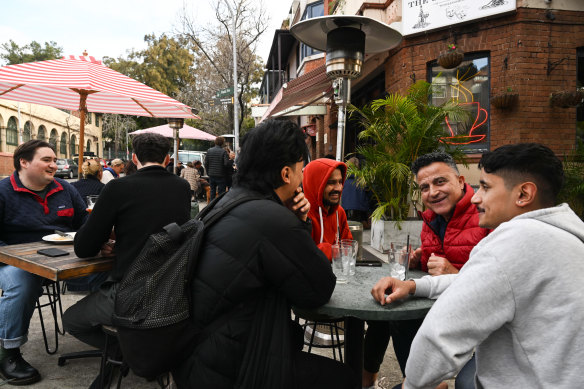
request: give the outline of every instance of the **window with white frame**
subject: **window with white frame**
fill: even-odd
[[[315,17],[324,16],[324,1],[318,1],[310,4],[307,4],[302,17],[301,20],[305,20],[310,19]],[[322,53],[322,52],[304,44],[305,43],[300,43],[299,48],[299,63],[306,57],[317,54]]]

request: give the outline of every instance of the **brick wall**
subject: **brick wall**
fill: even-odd
[[[519,95],[519,103],[514,109],[507,111],[490,106],[490,149],[506,144],[520,142],[542,142],[561,154],[568,152],[575,145],[576,109],[551,107],[547,101],[551,92],[567,89],[576,89],[576,48],[584,45],[584,12],[554,10],[555,20],[551,21],[545,17],[545,9],[518,8],[517,13],[508,16],[455,27],[451,30],[443,30],[416,37],[404,39],[400,47],[394,49],[385,65],[387,91],[404,93],[413,80],[426,80],[427,63],[437,57],[455,37],[457,46],[467,53],[487,51],[490,55],[491,85],[491,96],[503,91],[510,85]],[[548,61],[561,61],[551,72],[547,74]],[[504,63],[506,57],[508,65],[505,70]]]
[[[13,155],[12,153],[0,152],[0,178],[6,177],[10,175],[14,172],[13,159]]]

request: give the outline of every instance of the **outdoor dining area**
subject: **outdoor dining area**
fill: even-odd
[[[72,241],[51,239],[41,242],[0,247],[0,262],[19,267],[59,285],[59,293],[55,296],[43,295],[39,300],[40,305],[52,303],[36,310],[32,320],[29,336],[30,340],[22,350],[30,362],[41,369],[45,376],[43,380],[31,387],[41,389],[85,387],[94,378],[100,363],[99,355],[89,358],[64,360],[63,355],[80,352],[87,353],[87,347],[62,331],[61,313],[85,294],[63,290],[63,281],[110,269],[115,257],[78,258],[74,253]],[[363,237],[364,244],[362,249],[366,258],[372,261],[377,260],[383,266],[357,266],[355,275],[346,284],[338,284],[329,302],[323,306],[312,310],[294,309],[294,313],[303,318],[302,322],[311,318],[334,317],[345,318],[341,330],[341,347],[343,361],[356,369],[362,365],[364,320],[399,320],[423,317],[431,307],[433,300],[413,297],[407,300],[387,306],[382,306],[375,302],[370,294],[371,286],[381,277],[389,274],[389,266],[386,262],[387,255],[380,254],[369,246],[370,231],[366,230]],[[383,364],[383,385],[390,388],[401,381],[399,367],[390,346]],[[150,382],[130,372],[121,382],[121,388],[155,389],[161,387],[155,382]],[[318,338],[310,351],[333,359],[333,349],[339,346],[333,338],[333,344],[323,342],[329,346],[320,347]],[[38,253],[39,250],[57,248],[66,252],[64,256],[50,257]],[[308,332],[305,337],[305,352],[310,346],[310,336]],[[420,277],[423,272],[410,272],[410,277]],[[47,352],[43,352],[43,336],[47,346]],[[330,334],[319,334],[331,341]],[[206,205],[201,202],[201,209]]]

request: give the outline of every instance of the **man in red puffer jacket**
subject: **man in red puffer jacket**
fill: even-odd
[[[411,253],[410,268],[420,268],[432,275],[451,274],[456,273],[468,261],[470,253],[476,244],[491,232],[478,226],[479,215],[475,205],[469,201],[475,193],[459,173],[455,162],[449,154],[439,152],[422,155],[412,165],[412,171],[420,188],[422,200],[427,210],[419,213],[424,222],[421,234],[422,246]],[[415,320],[388,322],[368,322],[369,327],[365,339],[365,347],[363,381],[363,387],[369,387],[374,385],[390,336],[393,336],[393,346],[403,374],[411,345],[423,319]]]

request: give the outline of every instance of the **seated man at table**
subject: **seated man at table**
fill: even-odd
[[[306,197],[311,205],[309,215],[312,225],[312,239],[331,261],[332,256],[331,245],[338,243],[343,239],[352,239],[352,235],[349,229],[346,213],[340,204],[342,192],[346,174],[346,165],[342,162],[332,159],[322,158],[311,161],[304,169],[303,188]]]
[[[474,248],[469,260],[458,275],[443,275],[402,282],[388,277],[379,281],[372,290],[373,297],[383,305],[411,294],[433,298],[440,296],[428,314],[413,343],[406,369],[405,388],[428,388],[457,373],[476,349],[477,368],[475,378],[476,388],[529,388],[542,387],[576,388],[582,386],[581,367],[584,356],[584,301],[580,295],[584,279],[584,224],[566,204],[554,206],[564,178],[562,163],[549,148],[538,144],[529,143],[503,146],[482,156],[480,163],[480,188],[471,200],[479,209],[479,226],[495,230]]]
[[[65,181],[54,177],[57,168],[55,151],[49,143],[39,140],[30,140],[20,145],[15,151],[13,157],[15,172],[0,182],[0,245],[7,245],[40,241],[43,236],[54,233],[55,229],[66,231],[75,231],[84,223],[87,215],[85,203],[75,188]],[[0,375],[14,385],[26,385],[39,381],[41,377],[38,371],[23,359],[20,348],[26,342],[31,317],[34,311],[36,301],[42,292],[43,278],[12,266],[0,264],[0,288],[2,292],[0,299]]]
[[[102,174],[101,181],[104,185],[111,181],[115,179],[119,178],[124,169],[124,162],[120,159],[117,158],[112,160],[109,167],[105,167]]]
[[[134,137],[132,141],[133,150],[132,159],[138,168],[137,172],[129,176],[114,180],[105,186],[86,223],[76,234],[74,244],[76,256],[87,257],[97,254],[100,250],[105,254],[114,252],[116,256],[113,268],[108,279],[103,283],[98,291],[90,294],[68,309],[63,315],[63,324],[66,331],[83,342],[97,348],[104,347],[105,336],[101,329],[101,324],[111,325],[117,283],[121,280],[132,261],[138,254],[150,235],[161,231],[164,226],[173,222],[183,225],[190,217],[190,187],[187,181],[165,170],[171,145],[168,139],[156,134],[142,134]],[[107,244],[113,229],[115,245]]]
[[[206,232],[199,259],[198,268],[191,286],[194,325],[198,328],[220,322],[172,373],[179,388],[281,388],[285,389],[326,388],[357,388],[356,378],[348,367],[334,360],[302,352],[302,333],[298,325],[290,319],[290,305],[307,308],[320,306],[328,301],[335,287],[335,278],[328,260],[312,241],[307,216],[310,206],[301,189],[303,160],[307,157],[303,134],[297,125],[289,121],[267,120],[246,134],[243,139],[233,188],[217,203],[216,208],[243,197],[258,197],[241,204],[230,211]]]
[[[475,205],[470,201],[474,193],[473,189],[466,183],[464,177],[460,175],[455,162],[450,155],[442,152],[434,152],[419,157],[412,165],[412,171],[420,188],[422,201],[427,210],[419,213],[424,222],[421,234],[422,246],[413,252],[410,259],[410,268],[418,267],[432,275],[455,274],[467,261],[471,251],[477,243],[487,235],[489,231],[478,226],[479,215]],[[391,335],[395,353],[403,375],[412,342],[423,319],[416,320],[383,322],[368,322],[368,328],[365,339],[365,348],[363,382],[364,387],[373,387]]]

